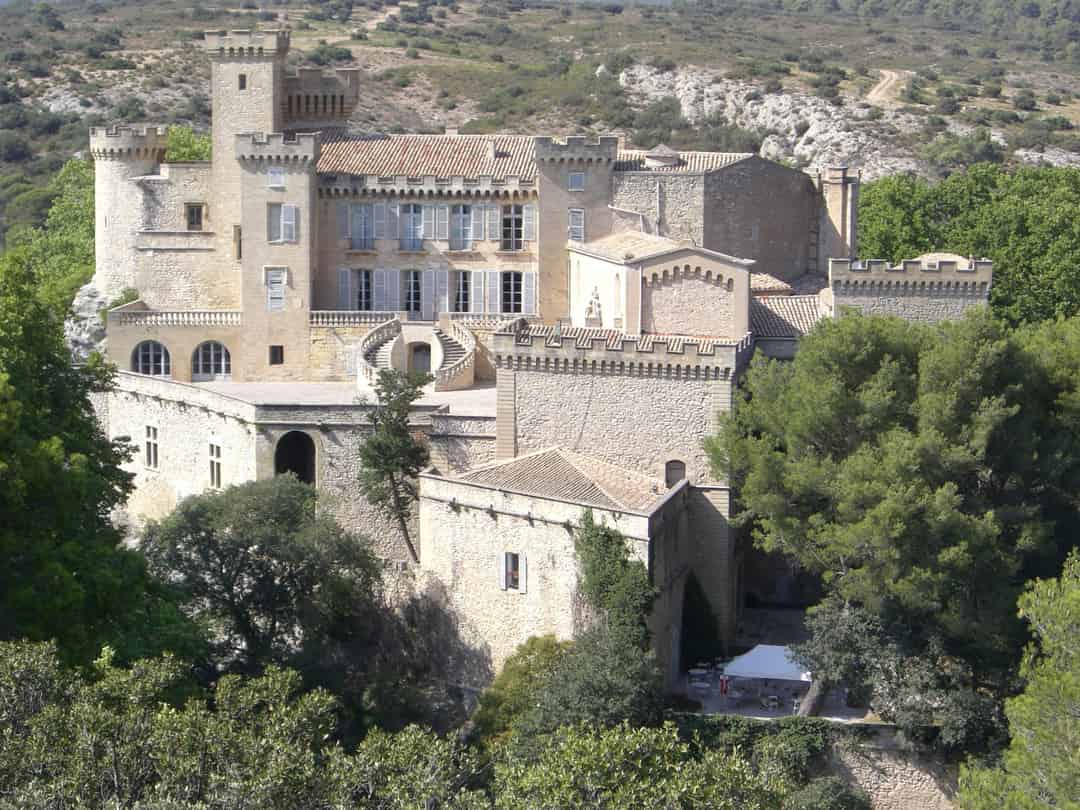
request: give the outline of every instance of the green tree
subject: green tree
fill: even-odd
[[[1006,702],[1012,740],[998,768],[968,767],[962,770],[959,806],[965,810],[1035,810],[1039,808],[1080,808],[1080,616],[1080,552],[1073,552],[1059,579],[1034,581],[1019,601],[1020,615],[1029,623],[1038,643],[1028,650],[1021,673],[1027,682],[1023,693]]]
[[[146,525],[141,546],[153,572],[179,589],[187,609],[213,632],[212,646],[218,666],[256,673],[271,663],[294,662],[337,642],[347,643],[373,625],[381,575],[367,543],[343,529],[325,510],[318,509],[316,489],[288,475],[256,481],[187,498],[164,520]]]
[[[1076,383],[1052,372],[1071,352],[1076,324],[1048,326],[1045,331],[1063,345],[1057,358],[1037,350],[1036,333],[1011,333],[984,312],[932,328],[890,319],[853,316],[823,323],[803,342],[793,363],[756,359],[747,376],[744,396],[708,445],[716,474],[729,476],[742,501],[737,522],[751,526],[754,542],[765,550],[783,553],[822,578],[828,592],[878,618],[915,683],[931,682],[957,699],[939,708],[941,715],[985,708],[969,698],[975,693],[1004,694],[1015,666],[1024,631],[1010,608],[1027,578],[1056,568],[1076,531],[1077,437],[1074,417],[1061,405],[1075,395]],[[963,747],[964,730],[978,727],[963,716],[950,719],[949,747]],[[912,701],[881,701],[884,708],[902,718]],[[966,692],[957,692],[934,673],[954,673]],[[887,680],[878,680],[880,694],[903,698]]]
[[[553,634],[528,639],[505,661],[498,675],[487,689],[482,693],[473,719],[480,738],[485,741],[495,741],[508,732],[532,707],[537,693],[545,687],[570,647],[570,642],[559,642]]]
[[[780,789],[755,772],[750,763],[739,755],[716,751],[696,751],[680,738],[674,725],[643,729],[624,724],[601,731],[578,725],[561,728],[543,742],[537,760],[528,761],[509,754],[497,761],[495,777],[496,808],[606,808],[635,809],[672,808],[726,810],[780,810]]]
[[[70,661],[90,662],[107,642],[113,644],[122,659],[155,654],[164,649],[195,655],[200,645],[198,632],[178,612],[167,588],[149,579],[140,554],[121,547],[122,536],[110,519],[110,513],[126,501],[131,477],[120,467],[129,455],[126,446],[106,439],[95,417],[90,397],[110,386],[110,372],[98,363],[76,368],[64,343],[60,315],[39,297],[40,284],[26,247],[9,251],[0,262],[0,557],[5,563],[0,574],[0,639],[56,639],[61,656]]]
[[[410,535],[409,524],[417,497],[416,476],[428,464],[429,456],[426,446],[414,436],[410,429],[409,418],[412,404],[423,395],[423,387],[433,379],[427,374],[406,373],[385,369],[380,371],[374,388],[376,399],[368,414],[373,430],[362,439],[359,449],[361,467],[359,481],[361,492],[372,504],[384,510],[396,523],[414,562],[420,561]]]
[[[207,161],[211,160],[212,142],[209,134],[197,134],[191,127],[174,125],[168,128],[166,158],[166,162]]]

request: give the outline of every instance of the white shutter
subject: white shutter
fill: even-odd
[[[584,209],[569,209],[568,238],[573,241],[585,241],[585,213]]]
[[[377,203],[374,207],[374,238],[379,239],[392,238],[387,236],[386,231],[387,207],[385,203]]]
[[[436,280],[436,312],[441,313],[450,312],[451,308],[449,300],[449,272],[445,270],[437,271]]]
[[[522,275],[523,292],[522,290],[523,314],[532,315],[536,315],[537,299],[537,274],[533,272],[524,272]]]
[[[499,205],[491,205],[486,207],[487,213],[487,238],[490,240],[499,240],[501,233],[501,223],[500,221],[501,213]]]
[[[289,204],[284,204],[282,208],[281,237],[283,241],[290,242],[295,242],[298,238],[297,234],[298,230],[298,210],[297,206]]]
[[[500,589],[505,591],[507,588],[507,577],[506,579],[507,567],[506,554],[505,552],[498,555],[497,558],[498,580]]]
[[[435,285],[435,272],[428,270],[421,273],[421,316],[423,320],[432,320],[433,316]]]
[[[345,202],[339,202],[337,206],[337,218],[339,237],[340,239],[350,239],[349,217],[350,205]]]
[[[399,216],[400,206],[396,203],[387,205],[387,213],[386,238],[391,239],[395,239],[399,238]]]
[[[395,270],[385,270],[386,284],[386,310],[397,312],[401,309],[400,301],[401,299],[401,271]]]
[[[280,268],[266,269],[267,305],[268,311],[284,311],[285,287],[286,269]]]
[[[528,576],[527,565],[527,559],[526,554],[523,552],[519,554],[519,587],[518,589],[521,594],[527,593]]]
[[[475,314],[480,314],[484,313],[484,271],[472,271],[470,274],[470,311]]]
[[[536,241],[536,206],[532,204],[526,204],[523,209],[523,237],[524,241]]]
[[[338,273],[338,309],[343,310],[350,310],[354,309],[352,302],[351,283],[352,271],[348,268],[339,268]]]
[[[449,240],[449,216],[450,210],[448,205],[439,205],[436,209],[436,232],[435,239],[446,241]]]
[[[372,274],[372,308],[376,311],[386,311],[386,272],[382,270],[375,270]]]
[[[486,311],[489,313],[501,313],[501,294],[500,273],[497,271],[486,271],[486,277],[487,299],[487,307]]]
[[[475,204],[471,206],[471,220],[472,232],[471,237],[473,241],[484,239],[484,229],[485,207]]]
[[[426,240],[431,240],[435,239],[435,205],[426,204],[421,206],[422,218],[422,238]]]

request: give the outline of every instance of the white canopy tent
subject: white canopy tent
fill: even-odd
[[[787,646],[767,645],[757,645],[748,652],[736,658],[725,667],[724,674],[730,678],[737,678],[810,682],[812,675],[791,659]]]

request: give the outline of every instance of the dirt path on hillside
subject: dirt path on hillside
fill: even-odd
[[[901,85],[911,75],[911,71],[883,69],[879,71],[881,79],[868,93],[865,100],[872,104],[889,104],[895,102]]]

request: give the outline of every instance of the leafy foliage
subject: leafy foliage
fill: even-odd
[[[120,547],[121,535],[110,520],[110,513],[126,500],[131,477],[120,468],[129,452],[123,444],[111,442],[102,434],[91,406],[91,396],[111,384],[108,370],[98,363],[73,368],[63,337],[60,315],[40,298],[40,281],[28,247],[9,251],[0,262],[0,515],[0,557],[6,562],[0,574],[0,639],[55,639],[65,660],[89,662],[106,642],[114,645],[123,660],[171,649],[193,655],[200,647],[199,634],[177,611],[168,589],[148,578],[140,555]]]
[[[1080,668],[1080,552],[1073,552],[1059,579],[1035,581],[1020,599],[1020,615],[1029,622],[1038,642],[1026,655],[1022,672],[1027,684],[1022,694],[1007,701],[1007,711],[1012,739],[999,768],[967,768],[962,772],[959,806],[965,810],[1059,808],[1075,807],[1080,791]]]
[[[197,134],[191,127],[175,125],[168,128],[166,162],[205,161],[211,160],[212,146],[211,136],[207,134]]]
[[[895,682],[908,681],[911,698],[932,685],[954,699],[908,717],[913,700],[879,700],[881,712],[914,726],[937,714],[961,713],[945,725],[956,731],[941,741],[953,749],[977,742],[971,712],[986,714],[980,694],[1003,695],[1015,666],[1024,630],[1011,611],[1025,580],[1056,569],[1076,530],[1077,436],[1069,403],[1077,386],[1065,370],[1075,368],[1076,321],[1049,325],[1040,330],[1012,334],[985,313],[931,328],[889,319],[853,316],[822,323],[802,344],[792,364],[757,359],[747,376],[745,396],[709,445],[716,471],[728,471],[743,503],[737,520],[751,526],[755,542],[766,550],[782,552],[821,577],[838,604],[854,604],[882,626],[887,646],[910,665],[894,673]],[[856,663],[843,660],[842,650],[813,663],[850,675]],[[876,696],[898,695],[892,679],[877,679]],[[816,643],[816,652],[833,651],[834,637]],[[858,623],[844,632],[849,636],[862,632]],[[1042,351],[1042,346],[1059,345],[1057,352]]]
[[[423,395],[422,389],[433,379],[428,375],[384,369],[380,371],[375,386],[376,401],[368,413],[373,430],[360,441],[359,456],[361,468],[359,478],[360,490],[372,505],[383,509],[397,524],[414,562],[418,562],[419,558],[411,539],[408,525],[412,508],[418,497],[415,478],[428,462],[429,456],[426,446],[414,437],[409,427],[409,416],[412,404]]]
[[[894,262],[936,249],[994,259],[994,283],[990,299],[995,312],[1013,323],[1032,322],[1080,313],[1080,223],[1069,213],[1080,207],[1080,169],[1033,167],[1010,170],[980,163],[935,185],[914,177],[899,175],[868,183],[860,192],[860,254],[867,258],[886,258]]]

